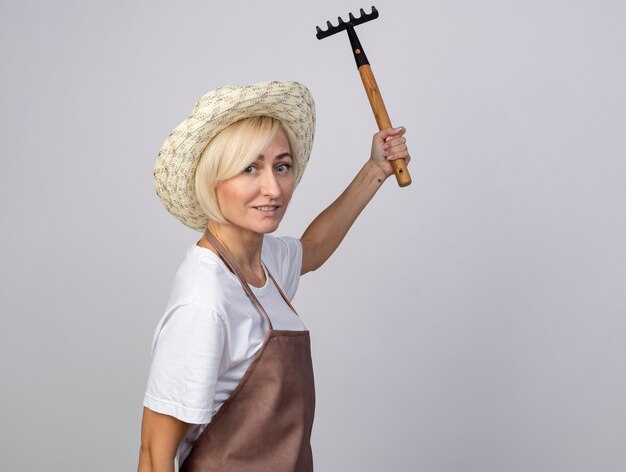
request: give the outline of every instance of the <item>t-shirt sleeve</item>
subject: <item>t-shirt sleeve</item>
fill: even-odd
[[[186,304],[174,308],[157,330],[153,346],[152,362],[144,399],[144,406],[156,412],[172,416],[188,423],[197,424],[206,424],[210,421],[218,376],[229,367],[222,364],[227,361],[223,354],[225,339],[225,326],[221,317],[209,308],[198,304]]]
[[[278,281],[282,289],[291,301],[294,297],[298,288],[302,263],[302,246],[300,240],[293,237],[279,237],[265,236],[265,240],[269,254],[268,267],[272,274]]]

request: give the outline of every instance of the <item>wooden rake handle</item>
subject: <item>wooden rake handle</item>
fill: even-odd
[[[380,130],[392,127],[391,121],[389,117],[370,65],[368,64],[363,64],[357,67],[365,89],[373,112],[379,129]],[[396,159],[390,161],[399,186],[405,187],[411,184],[412,180],[409,172],[407,168],[407,164],[405,159]]]

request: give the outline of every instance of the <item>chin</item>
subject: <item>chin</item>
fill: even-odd
[[[280,224],[276,224],[274,225],[264,225],[263,227],[259,228],[257,232],[263,234],[269,234],[274,232],[278,229],[279,225]]]
[[[282,214],[280,218],[274,217],[270,218],[266,217],[262,218],[240,218],[239,221],[231,220],[231,224],[243,229],[259,234],[269,234],[276,231],[282,221]]]

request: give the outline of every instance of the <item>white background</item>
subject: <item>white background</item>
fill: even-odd
[[[626,250],[626,154],[626,8],[621,1],[376,1],[381,18],[357,27],[394,124],[407,126],[413,185],[400,190],[391,178],[363,214],[334,257],[320,270],[303,278],[295,303],[311,331],[318,397],[313,443],[317,471],[556,472],[626,470]],[[0,450],[4,470],[119,471],[136,469],[142,401],[154,328],[164,309],[173,275],[187,247],[200,236],[177,222],[161,206],[153,190],[152,171],[156,155],[167,134],[189,114],[196,99],[215,86],[282,79],[305,82],[317,100],[318,124],[312,159],[279,233],[299,236],[313,217],[338,195],[367,158],[376,127],[344,33],[318,42],[314,27],[368,5],[350,1],[54,1],[3,1],[0,5],[2,256],[0,354]]]

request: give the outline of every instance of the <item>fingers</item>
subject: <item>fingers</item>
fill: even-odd
[[[402,136],[407,130],[403,127],[396,128],[389,128],[381,130],[373,136],[376,141],[383,142],[389,138],[397,136]]]
[[[395,150],[393,149],[383,152],[383,157],[389,161],[399,159],[405,159],[408,163],[411,159],[410,155],[406,148],[399,148]]]
[[[394,140],[400,138],[405,139],[401,137],[406,133],[406,129],[403,127],[399,127],[397,128],[390,128],[384,129],[376,133],[373,138],[373,142],[381,147],[390,142],[393,144],[396,144]]]
[[[386,132],[386,136],[383,143],[383,157],[389,160],[404,159],[408,162],[410,161],[410,157],[406,143],[406,139],[402,136],[407,132],[403,126],[398,128],[392,128],[380,131],[381,134]]]

